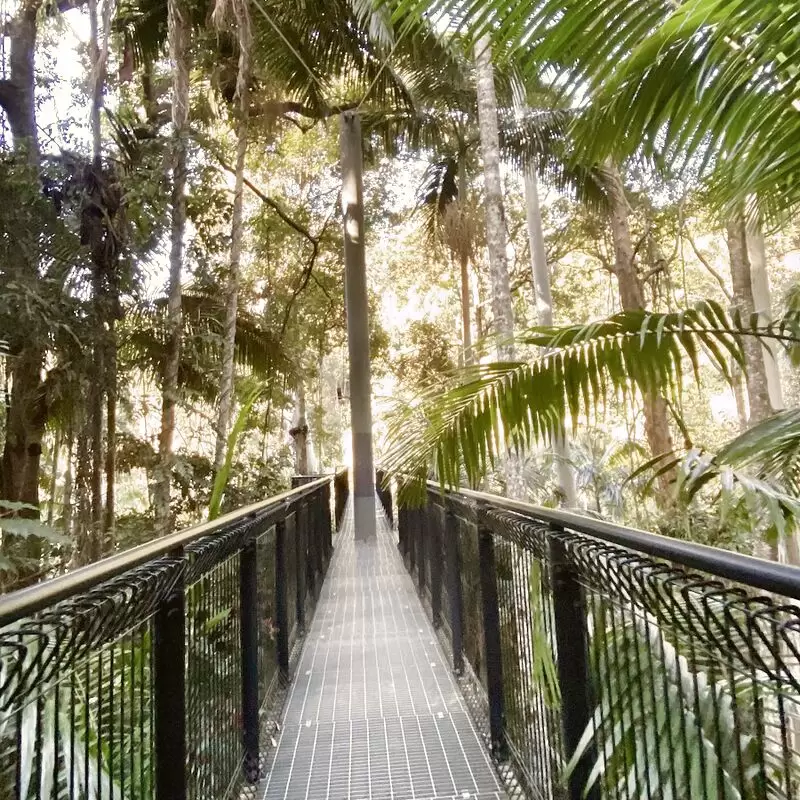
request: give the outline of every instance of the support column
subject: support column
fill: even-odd
[[[342,113],[340,139],[342,178],[342,203],[344,231],[345,287],[350,373],[350,394],[353,462],[353,495],[355,539],[370,540],[376,537],[375,498],[372,435],[371,387],[367,288],[364,243],[362,162],[362,141],[360,119],[356,110]]]

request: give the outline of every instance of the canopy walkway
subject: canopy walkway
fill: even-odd
[[[425,506],[396,510],[392,493],[378,480],[377,537],[361,542],[354,528],[346,473],[316,479],[268,501],[0,598],[0,798],[185,799],[480,800],[498,798],[800,798],[800,570],[621,527],[590,518],[467,491],[446,493],[430,483]]]

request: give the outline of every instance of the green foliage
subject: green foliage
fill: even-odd
[[[257,385],[246,395],[228,437],[224,464],[214,477],[214,481],[209,506],[208,519],[213,520],[219,516],[222,502],[231,471],[237,444],[245,429],[253,406],[264,391],[263,387]]]
[[[449,339],[448,333],[435,323],[426,321],[413,321],[408,327],[400,354],[394,361],[394,372],[404,389],[416,393],[432,385],[441,386],[442,382],[450,375],[455,367],[454,352],[455,348]]]
[[[690,310],[668,314],[626,311],[592,324],[533,330],[519,342],[548,354],[526,362],[483,364],[460,371],[452,388],[435,387],[421,394],[416,405],[398,411],[390,427],[388,455],[384,456],[384,467],[398,475],[424,476],[433,468],[445,484],[458,485],[462,468],[470,485],[475,485],[508,447],[525,447],[533,441],[550,442],[569,420],[576,427],[582,413],[590,419],[612,395],[625,404],[638,393],[664,392],[673,397],[680,396],[682,378],[688,370],[699,380],[701,358],[728,377],[730,361],[744,365],[741,334],[791,338],[780,324],[773,329],[755,330],[742,325],[714,302],[705,302]]]
[[[754,195],[774,209],[789,210],[800,202],[796,182],[791,179],[800,162],[800,150],[786,143],[799,141],[794,81],[798,63],[795,41],[800,12],[793,4],[763,3],[756,0],[688,0],[677,5],[655,0],[631,4],[628,0],[610,0],[599,15],[597,5],[585,0],[547,0],[510,6],[500,0],[397,0],[389,4],[397,17],[430,18],[460,32],[468,48],[484,33],[491,37],[496,61],[511,60],[525,77],[534,81],[549,73],[556,88],[590,110],[573,128],[585,152],[600,160],[608,155],[625,156],[640,151],[702,175],[712,169],[714,193],[720,202],[739,203]]]

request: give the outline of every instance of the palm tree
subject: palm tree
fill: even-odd
[[[500,166],[500,144],[497,100],[489,39],[484,37],[475,44],[475,61],[478,107],[478,119],[484,179],[484,195],[486,235],[492,291],[492,306],[494,318],[497,353],[501,360],[514,361],[514,320],[507,261],[507,238],[503,197],[503,187]]]

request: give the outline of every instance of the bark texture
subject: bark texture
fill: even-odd
[[[489,257],[493,315],[498,359],[502,361],[511,361],[515,360],[514,333],[514,318],[507,259],[507,237],[503,198],[503,188],[500,164],[499,129],[494,74],[488,37],[484,37],[475,45],[475,56],[480,144],[483,165],[487,248]],[[523,499],[526,495],[521,461],[514,453],[508,453],[504,465],[508,496]]]
[[[757,220],[748,223],[746,230],[747,248],[751,270],[751,285],[755,312],[759,315],[759,323],[765,325],[772,321],[772,310],[771,293],[767,268],[766,244],[761,223]],[[775,355],[775,344],[763,343],[762,348],[768,392],[772,409],[776,411],[784,408],[784,404],[780,374]]]
[[[229,265],[222,361],[214,466],[215,474],[224,463],[233,405],[235,364],[235,343],[238,308],[243,232],[243,213],[244,175],[248,136],[247,131],[247,120],[245,115],[238,123],[237,146],[230,257]]]
[[[41,377],[46,354],[40,343],[32,341],[23,345],[9,362],[10,391],[7,406],[0,489],[3,500],[39,506],[39,479],[42,445],[48,413],[47,388]],[[16,16],[7,24],[10,43],[8,78],[0,81],[0,104],[5,112],[12,134],[16,153],[38,173],[40,159],[35,112],[35,53],[37,37],[37,17],[41,4],[38,0],[29,0],[19,5]],[[21,253],[19,261],[3,266],[16,274],[21,282],[36,281],[38,264],[35,258]],[[36,558],[36,552],[32,551],[24,554]]]
[[[308,444],[308,426],[306,404],[306,393],[304,384],[301,382],[298,388],[297,399],[297,411],[294,426],[290,432],[293,439],[295,450],[295,473],[299,475],[305,475],[309,473]]]
[[[232,2],[240,50],[236,96],[238,100],[236,119],[237,143],[234,192],[232,214],[230,256],[227,280],[226,305],[214,464],[215,475],[222,468],[225,458],[234,400],[235,365],[234,361],[243,238],[244,178],[248,141],[248,120],[250,100],[249,84],[251,35],[249,16],[246,3]],[[219,0],[214,12],[219,23],[225,15],[227,2]]]
[[[752,288],[750,263],[748,254],[746,228],[743,215],[738,215],[727,222],[726,238],[730,260],[734,307],[746,324],[755,312],[755,307]],[[749,424],[752,425],[762,421],[772,414],[762,344],[754,337],[743,337],[743,345],[746,369],[745,375],[749,408]]]
[[[614,248],[614,261],[613,270],[618,282],[620,303],[623,310],[630,311],[646,308],[644,285],[636,266],[636,255],[629,226],[629,208],[621,175],[615,165],[606,162],[604,168],[609,206],[609,221]],[[661,394],[649,393],[643,397],[643,411],[645,422],[645,432],[651,454],[657,456],[674,450],[669,424],[667,404]],[[659,484],[662,490],[667,490],[675,474],[668,471],[660,477]]]
[[[487,38],[483,38],[476,44],[475,53],[480,141],[483,165],[487,247],[489,258],[492,293],[492,307],[496,335],[498,340],[497,353],[501,360],[513,360],[515,355],[513,341],[514,319],[507,260],[507,240],[500,161],[499,133],[496,95],[490,46]]]
[[[182,309],[181,283],[183,266],[186,219],[187,147],[189,95],[189,30],[188,11],[179,0],[168,0],[168,17],[170,57],[173,74],[172,120],[174,130],[171,205],[171,239],[168,308],[167,317],[167,345],[163,376],[161,426],[159,438],[159,458],[154,495],[157,532],[161,535],[169,533],[172,526],[170,502],[175,414],[178,396],[178,377],[181,353]]]

